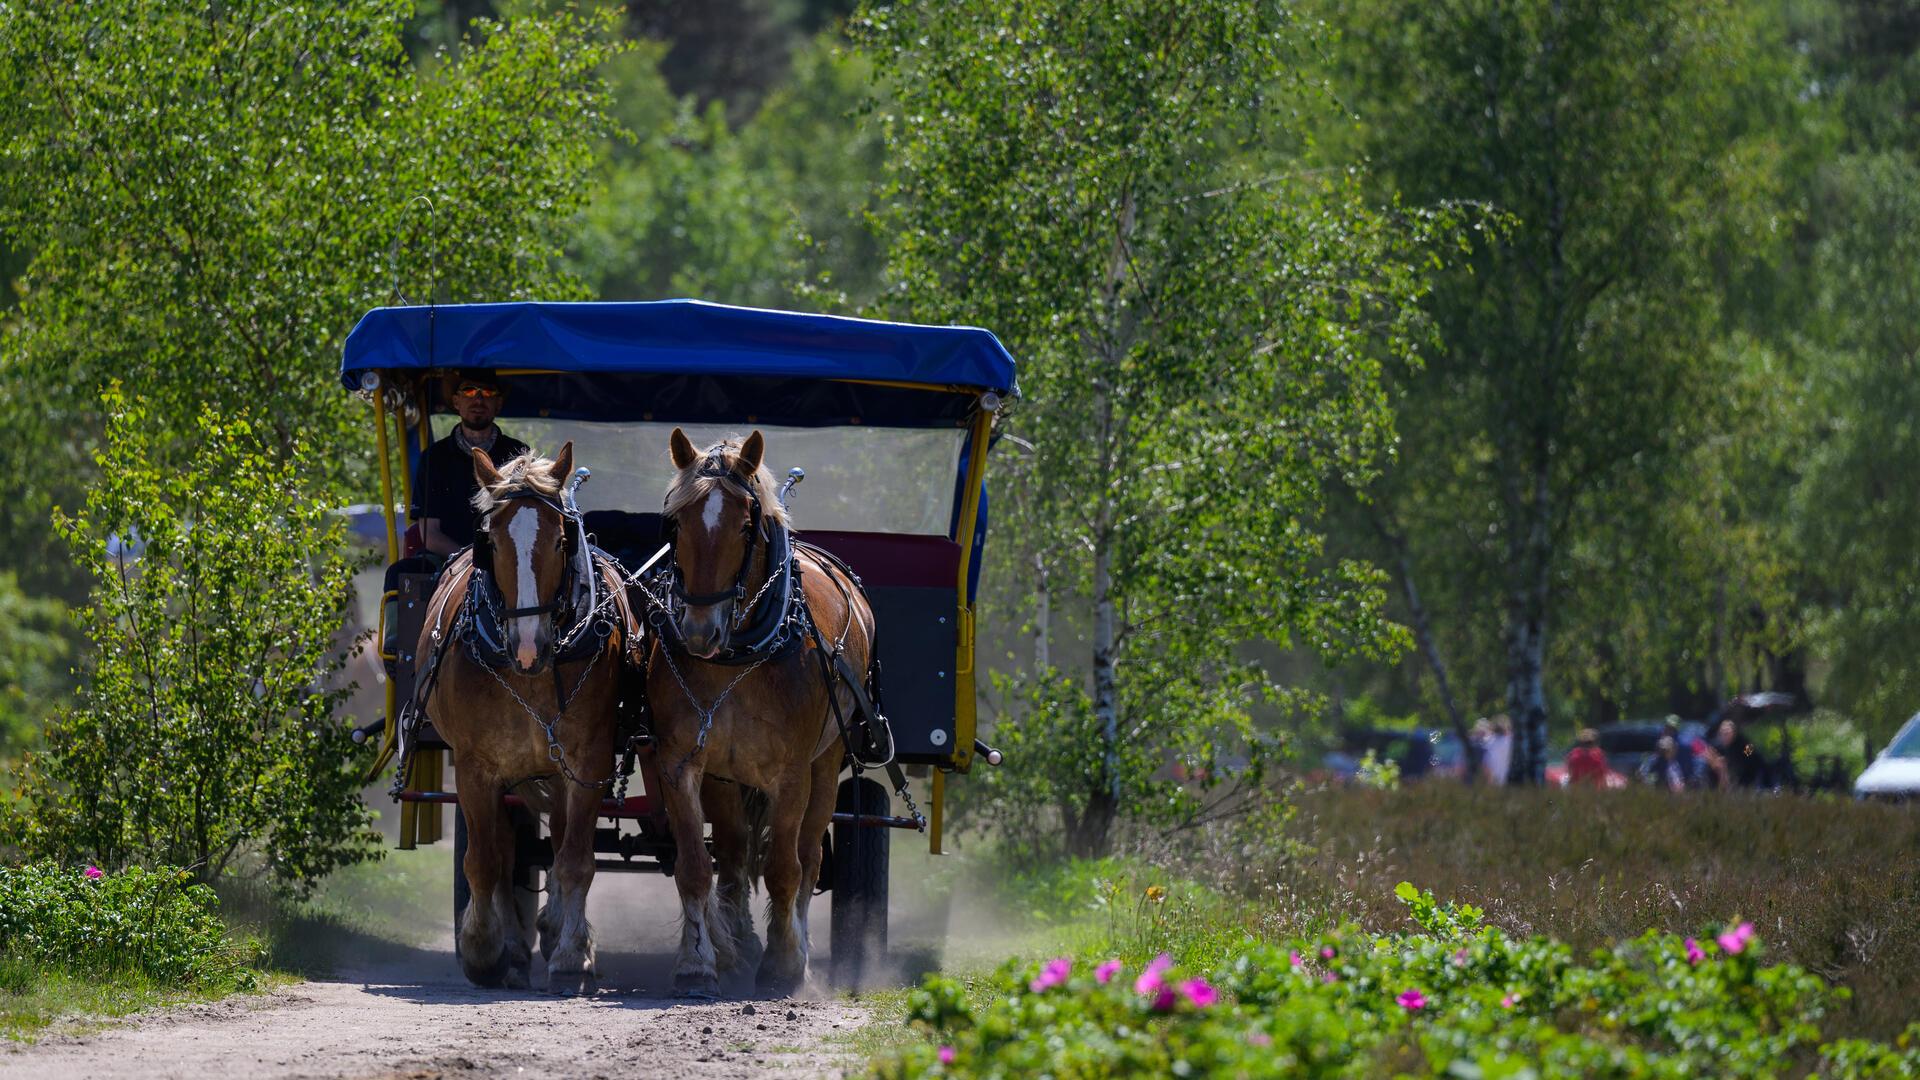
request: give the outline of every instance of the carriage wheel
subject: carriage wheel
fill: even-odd
[[[878,982],[885,968],[888,945],[888,887],[890,828],[837,823],[833,828],[831,879],[831,980],[835,986],[857,990]],[[870,778],[852,777],[840,783],[836,811],[867,816],[883,816],[891,814],[891,800],[884,787]]]

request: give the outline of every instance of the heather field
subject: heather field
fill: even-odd
[[[1653,792],[1515,791],[1428,785],[1396,790],[1302,791],[1286,825],[1218,827],[1136,842],[1127,856],[1037,867],[1001,882],[1000,901],[1041,928],[1004,966],[930,977],[897,1003],[910,1037],[878,1055],[882,1075],[1322,1075],[1910,1077],[1920,1068],[1920,819],[1899,807],[1789,798],[1671,797]]]
[[[1736,915],[1762,929],[1774,959],[1789,961],[1854,991],[1835,1021],[1857,1032],[1891,1038],[1920,1015],[1920,815],[1911,808],[1835,800],[1731,795],[1675,797],[1654,791],[1464,789],[1450,784],[1429,784],[1392,791],[1345,790],[1310,793],[1300,800],[1295,832],[1317,848],[1264,885],[1293,891],[1289,902],[1350,913],[1363,924],[1388,929],[1405,919],[1392,887],[1407,879],[1444,898],[1484,907],[1489,922],[1516,934],[1545,934],[1583,951],[1653,929],[1685,934]]]

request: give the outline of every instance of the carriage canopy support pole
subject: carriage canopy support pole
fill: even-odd
[[[394,517],[393,486],[387,431],[384,381],[377,378],[371,392],[375,417],[376,441],[381,486],[382,510],[386,529],[388,565],[399,560],[399,546]],[[375,777],[386,768],[394,753],[398,729],[396,713],[396,684],[388,677],[384,687],[386,721],[379,753],[369,773]],[[411,834],[410,823],[403,809],[402,834],[403,843]]]
[[[961,548],[956,587],[958,602],[958,638],[955,663],[955,721],[953,767],[964,772],[970,767],[976,730],[974,611],[969,591],[979,513],[993,412],[982,406],[973,415],[967,450],[967,473],[954,538]],[[937,770],[933,776],[930,809],[934,825],[929,830],[929,849],[931,854],[942,854],[942,829],[945,789],[943,772]]]

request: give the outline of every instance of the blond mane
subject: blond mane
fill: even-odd
[[[516,489],[526,489],[548,498],[558,500],[563,482],[550,473],[555,463],[552,459],[536,456],[529,450],[511,459],[499,468],[500,481],[493,485],[483,485],[472,498],[472,507],[483,516],[490,515],[502,501],[501,496]]]
[[[722,482],[718,477],[699,475],[700,466],[718,454],[729,471],[737,474],[739,459],[740,441],[730,438],[716,443],[704,450],[694,464],[678,472],[669,486],[663,511],[669,518],[690,504],[702,500]],[[752,485],[761,505],[763,516],[767,523],[792,528],[790,519],[778,496],[778,489],[772,474],[763,461],[752,476]]]

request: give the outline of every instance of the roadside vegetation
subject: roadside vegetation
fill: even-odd
[[[115,1016],[160,1003],[218,996],[259,986],[261,946],[255,939],[230,937],[214,892],[181,871],[132,868],[108,874],[97,867],[32,863],[0,869],[0,1036],[23,1039],[61,1017],[76,1014]]]
[[[1910,954],[1920,892],[1905,855],[1920,838],[1920,819],[1901,808],[1793,798],[1672,799],[1656,792],[1500,791],[1427,784],[1398,791],[1347,789],[1299,793],[1284,827],[1221,824],[1171,837],[1132,835],[1115,858],[1042,862],[994,878],[1007,850],[974,853],[965,880],[990,880],[1007,925],[1027,928],[1018,955],[1003,966],[957,964],[880,1005],[888,1026],[868,1046],[880,1075],[1172,1074],[1372,1076],[1402,1071],[1459,1075],[1746,1075],[1912,1076],[1920,1066],[1920,966]],[[1168,965],[1149,992],[1135,984],[1164,953]],[[1118,961],[1119,973],[1102,983],[1101,966]]]

